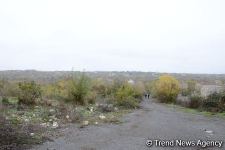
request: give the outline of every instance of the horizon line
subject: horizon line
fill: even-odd
[[[30,69],[15,69],[1,70],[0,68],[0,72],[9,71],[28,71],[45,72],[74,72],[72,71],[77,72],[136,72],[147,73],[151,73],[168,74],[187,74],[204,75],[225,75],[225,73],[201,73],[185,72],[170,72],[156,71],[152,71],[130,70],[104,70],[106,71],[102,70],[89,70],[89,71],[85,69],[81,70],[46,70]]]

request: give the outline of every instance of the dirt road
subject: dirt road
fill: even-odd
[[[206,117],[201,115],[186,113],[179,111],[175,108],[145,100],[142,104],[142,109],[133,112],[123,117],[123,123],[118,125],[108,125],[90,126],[86,128],[80,129],[75,126],[67,127],[69,128],[64,129],[65,136],[59,138],[54,140],[54,142],[47,142],[42,145],[36,147],[33,149],[42,150],[89,150],[150,150],[155,149],[159,150],[168,149],[173,150],[180,149],[197,150],[204,149],[211,150],[218,149],[225,150],[225,144],[222,148],[214,147],[203,148],[200,146],[184,147],[184,148],[176,146],[168,147],[160,147],[152,146],[151,148],[146,146],[146,142],[148,139],[152,139],[154,144],[156,144],[153,140],[160,139],[165,141],[168,140],[172,140],[166,143],[172,142],[177,144],[175,140],[193,141],[197,145],[198,140],[217,141],[225,141],[225,120],[220,118],[212,117]],[[216,144],[213,142],[210,144]]]

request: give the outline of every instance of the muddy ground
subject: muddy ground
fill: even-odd
[[[146,140],[150,139],[155,140],[155,139],[168,140],[183,140],[187,141],[190,140],[196,142],[198,140],[202,140],[225,141],[225,119],[221,118],[213,117],[207,117],[199,114],[195,114],[187,113],[181,111],[174,107],[170,107],[166,105],[157,103],[152,100],[144,100],[142,104],[142,108],[124,116],[122,119],[123,123],[122,124],[112,125],[108,124],[95,126],[90,126],[83,128],[78,128],[75,124],[61,130],[61,132],[65,135],[58,138],[51,142],[47,142],[42,145],[35,146],[32,150],[142,150],[155,149],[159,150],[164,149],[177,150],[181,149],[196,150],[205,149],[209,150],[220,149],[225,149],[225,145],[221,148],[213,147],[203,148],[199,146],[187,147],[158,147],[154,146],[150,148],[146,146]]]

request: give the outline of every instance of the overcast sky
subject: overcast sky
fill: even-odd
[[[22,69],[51,70],[74,70],[101,71],[109,71],[113,70],[122,71],[146,71],[169,72],[204,73],[225,73],[225,0],[109,0],[22,0],[0,0],[0,70]]]

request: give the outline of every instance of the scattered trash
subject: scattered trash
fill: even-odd
[[[87,126],[89,123],[89,121],[83,121],[82,125],[85,126]]]
[[[48,128],[50,125],[49,121],[46,125]]]
[[[52,128],[58,128],[59,126],[57,122],[53,122]]]
[[[34,136],[34,133],[30,133],[30,136]]]
[[[45,127],[47,127],[47,123],[41,123],[40,126]]]
[[[80,128],[84,128],[84,127],[89,125],[89,121],[83,121],[80,127]]]
[[[101,112],[113,112],[114,110],[114,108],[112,104],[100,104],[99,103],[98,108]]]
[[[49,112],[55,112],[55,110],[54,109],[50,109]]]
[[[27,119],[24,119],[25,122],[29,122],[29,119],[25,118]]]
[[[209,130],[205,130],[207,129],[203,130],[207,133],[212,135],[213,133],[213,131]]]
[[[91,112],[95,111],[94,110],[94,107],[88,107],[87,109]]]
[[[118,111],[118,108],[116,107],[114,107],[114,111]]]
[[[100,116],[99,114],[99,118],[103,120],[103,119],[107,118],[105,116],[101,114]]]
[[[68,116],[67,114],[66,119],[69,119],[69,115]]]
[[[41,123],[40,126],[45,127],[49,127],[50,125],[50,123],[48,122],[46,123]]]
[[[56,110],[54,109],[50,109],[49,111],[49,115],[54,115],[56,112]]]
[[[22,116],[23,114],[24,116],[24,112],[18,112],[18,115]]]

